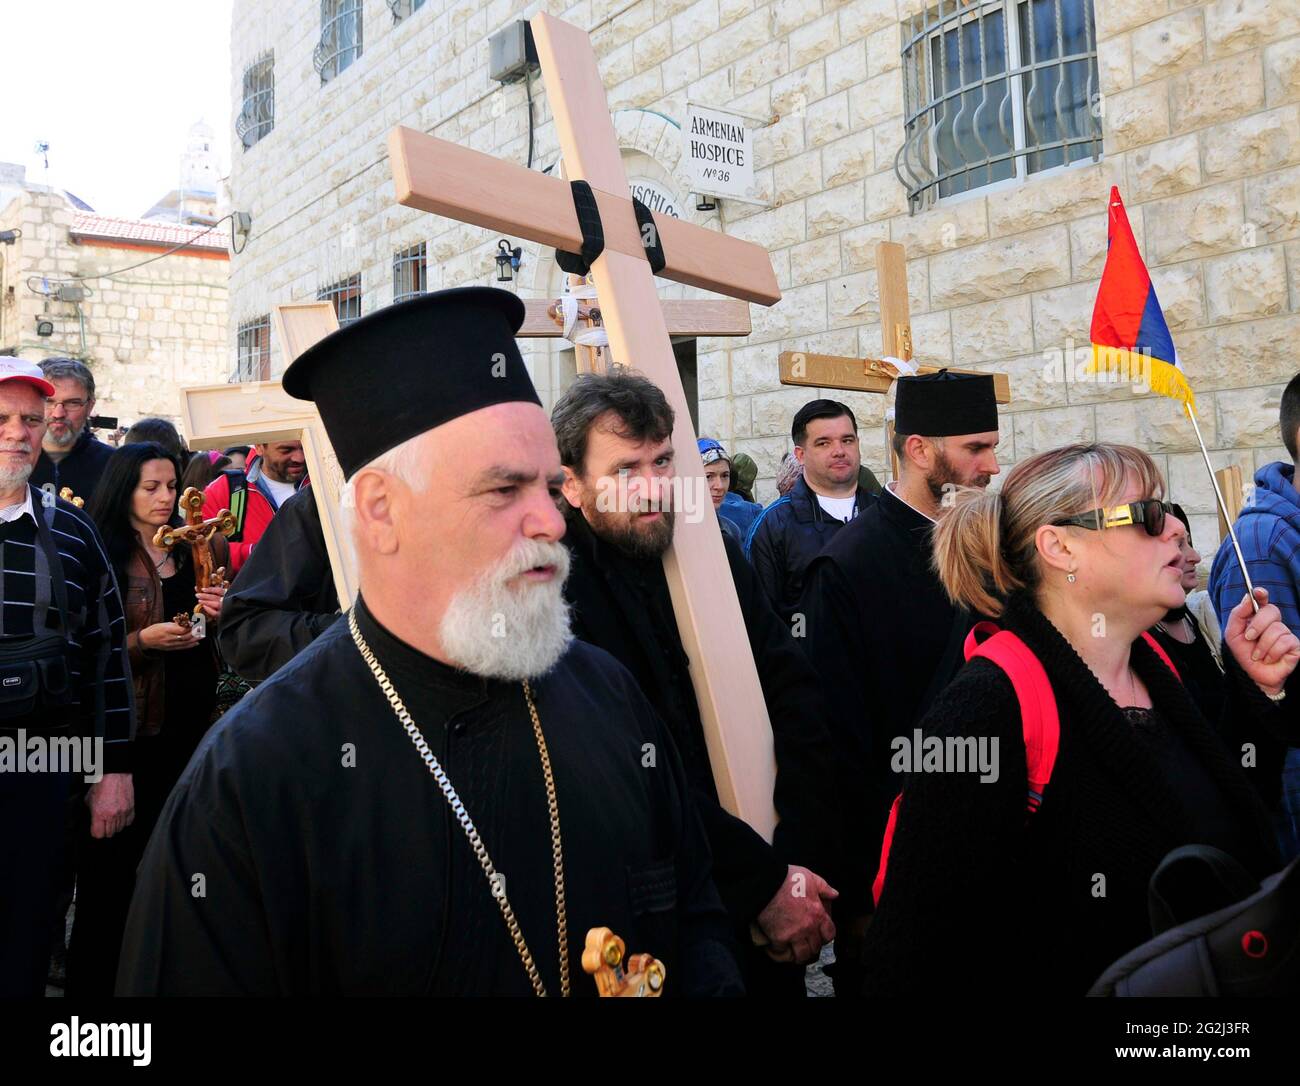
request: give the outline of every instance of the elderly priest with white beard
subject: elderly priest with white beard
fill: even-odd
[[[343,498],[357,555],[360,595],[352,611],[235,707],[209,732],[169,799],[142,862],[122,953],[118,994],[595,995],[580,964],[587,930],[606,926],[624,939],[629,953],[651,953],[666,965],[668,995],[740,994],[740,982],[702,831],[667,731],[629,673],[607,653],[572,638],[561,589],[569,567],[557,499],[563,476],[553,433],[514,342],[525,308],[513,293],[474,286],[440,292],[376,312],[324,339],[292,364],[282,379],[288,393],[316,402],[348,483]]]

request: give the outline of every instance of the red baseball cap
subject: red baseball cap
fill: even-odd
[[[46,398],[55,394],[55,388],[46,378],[38,365],[15,357],[0,357],[0,382],[12,380],[22,381],[33,386]]]

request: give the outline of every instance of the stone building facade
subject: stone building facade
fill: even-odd
[[[118,417],[125,426],[142,417],[158,415],[178,421],[177,387],[225,382],[231,377],[227,327],[228,234],[220,230],[200,236],[203,228],[100,216],[75,204],[64,194],[43,186],[17,185],[0,204],[0,231],[20,231],[13,245],[0,245],[0,351],[37,361],[60,354],[85,360],[95,374],[98,414]],[[60,280],[87,293],[60,291]],[[179,244],[179,251],[151,261]]]
[[[1007,465],[1063,441],[1092,438],[1133,442],[1156,454],[1203,545],[1217,536],[1213,499],[1191,430],[1173,402],[1070,379],[1074,351],[1086,347],[1095,292],[1105,254],[1107,194],[1118,184],[1199,402],[1203,430],[1218,466],[1238,462],[1249,476],[1260,463],[1283,456],[1276,429],[1280,391],[1300,367],[1300,8],[1291,0],[1048,0],[963,3],[922,0],[588,0],[571,3],[376,0],[235,0],[232,31],[233,97],[245,143],[233,151],[231,199],[254,219],[247,251],[232,259],[232,350],[275,304],[313,298],[340,282],[354,314],[389,304],[395,293],[394,255],[425,245],[425,289],[494,281],[497,235],[394,205],[384,138],[399,123],[523,164],[530,156],[528,87],[490,79],[488,36],[543,9],[591,32],[629,175],[671,196],[681,216],[766,247],[785,297],[770,311],[753,306],[753,333],[745,340],[701,339],[693,345],[699,428],[758,460],[761,498],[769,499],[794,410],[816,392],[779,385],[777,357],[782,349],[876,356],[881,343],[874,245],[883,238],[905,243],[917,359],[1010,373],[1014,400],[1003,412],[1002,454]],[[958,89],[949,118],[975,93],[1006,107],[1016,136],[1007,179],[983,185],[974,173],[925,188],[895,164],[910,138],[913,159],[946,153],[913,115],[943,94],[945,64]],[[754,114],[758,205],[721,200],[716,211],[699,212],[682,167],[679,128],[689,100]],[[1002,79],[969,91],[971,49],[981,50],[982,75],[997,71],[997,33],[1025,66],[1052,48],[1043,29],[1055,18],[1084,42],[1035,72],[1082,95],[1097,139],[1053,169],[1049,152],[1023,151],[1024,113],[1051,129],[1051,107],[1003,54]],[[562,278],[548,252],[515,238],[525,254],[515,288],[527,297],[555,296]],[[533,79],[532,168],[558,170],[557,140],[540,79]],[[572,371],[571,355],[553,344],[528,346],[535,380],[549,404]],[[848,394],[864,429],[864,457],[880,471],[885,463],[882,397]],[[1057,102],[1058,129],[1078,132],[1088,123],[1083,111],[1062,120]],[[927,9],[934,33],[915,31]]]

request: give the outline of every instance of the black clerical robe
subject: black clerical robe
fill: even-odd
[[[834,759],[816,674],[803,657],[789,628],[779,618],[738,545],[724,535],[724,546],[769,713],[777,762],[774,802],[780,820],[771,846],[743,821],[725,812],[719,804],[686,654],[682,645],[661,560],[631,558],[594,534],[583,516],[571,516],[564,541],[574,555],[565,593],[573,608],[573,625],[577,635],[606,650],[627,667],[670,728],[683,757],[715,859],[715,878],[728,910],[744,931],[780,888],[789,864],[804,865],[837,886],[841,859]]]
[[[533,995],[533,990],[485,876],[461,826],[340,621],[227,714],[209,733],[167,803],[141,865],[121,958],[119,994],[240,994]],[[596,994],[580,963],[587,929],[605,925],[625,939],[629,953],[649,952],[667,964],[667,995],[736,994],[740,989],[725,916],[711,879],[709,854],[671,742],[627,671],[601,651],[576,641],[553,671],[532,685],[553,768],[562,833],[568,916],[568,957],[574,995]],[[358,602],[359,626],[464,803],[500,875],[548,994],[560,994],[551,840],[543,772],[521,684],[480,679],[437,663],[389,635]]]
[[[315,498],[308,485],[285,501],[233,581],[224,602],[218,636],[223,655],[233,669],[247,682],[262,682],[301,651],[338,619],[339,604]]]
[[[841,916],[870,911],[870,884],[875,872],[888,811],[903,782],[890,768],[893,739],[912,734],[912,728],[963,663],[962,642],[974,620],[951,604],[932,568],[931,521],[887,490],[868,509],[843,528],[809,567],[800,606],[806,622],[804,647],[821,677],[831,731],[836,742],[845,817],[844,845],[851,874],[836,905]]]

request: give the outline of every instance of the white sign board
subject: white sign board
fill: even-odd
[[[752,135],[746,116],[689,102],[682,131],[684,162],[694,192],[756,203],[753,160]]]

